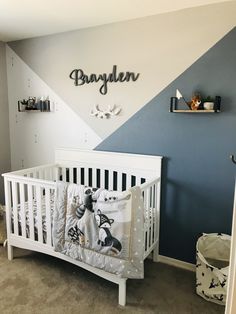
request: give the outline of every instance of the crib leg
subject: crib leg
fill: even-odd
[[[153,261],[155,262],[159,262],[159,242],[158,242],[155,247],[153,251]]]
[[[10,260],[13,260],[13,246],[12,246],[8,244],[7,245],[8,259],[8,260],[12,261]]]
[[[126,279],[122,279],[122,281],[120,281],[119,286],[119,305],[124,306],[126,305]]]

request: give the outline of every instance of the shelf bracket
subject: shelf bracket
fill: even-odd
[[[233,163],[236,164],[236,160],[234,155],[230,155],[230,158]]]

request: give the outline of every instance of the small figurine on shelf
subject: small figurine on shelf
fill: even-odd
[[[196,94],[194,95],[193,96],[190,102],[187,103],[190,109],[193,110],[198,110],[201,103],[201,97],[198,93],[196,96]]]
[[[27,110],[36,110],[37,109],[36,106],[36,97],[29,97],[28,99],[28,103],[26,109]]]

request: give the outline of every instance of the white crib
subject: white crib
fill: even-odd
[[[57,149],[55,155],[55,164],[46,165],[12,172],[4,174],[7,230],[8,256],[9,261],[13,259],[13,247],[17,247],[40,252],[65,260],[119,285],[119,305],[126,305],[126,278],[121,278],[116,275],[101,270],[57,252],[54,251],[52,240],[52,217],[51,213],[55,204],[56,181],[60,180],[95,187],[100,187],[112,190],[123,191],[134,185],[139,185],[142,192],[145,210],[144,214],[145,218],[144,236],[145,242],[143,256],[143,260],[152,252],[154,261],[158,261],[159,247],[160,198],[161,184],[161,169],[162,157],[158,156],[152,156],[94,151],[88,151],[73,149]],[[37,211],[37,230],[36,232],[33,209]],[[19,209],[21,214],[19,222]]]

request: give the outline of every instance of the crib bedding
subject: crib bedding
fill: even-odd
[[[82,261],[93,266],[118,275],[123,278],[143,278],[144,274],[143,259],[143,243],[144,231],[143,202],[140,187],[133,187],[124,192],[110,191],[103,189],[95,189],[87,188],[81,185],[57,182],[57,192],[56,203],[53,220],[53,236],[54,250],[62,253],[74,259]]]

